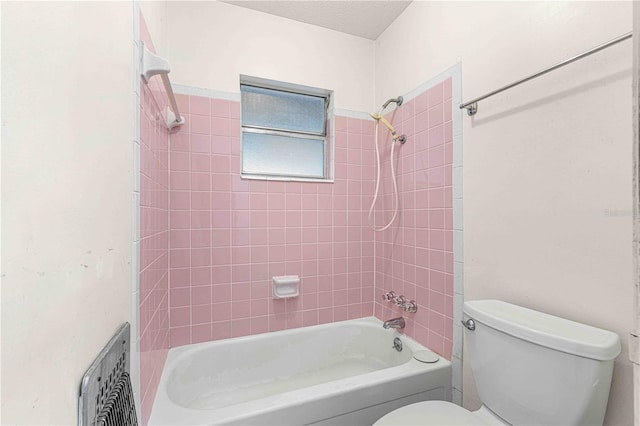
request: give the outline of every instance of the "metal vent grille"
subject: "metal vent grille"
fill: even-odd
[[[101,352],[89,368],[82,379],[79,398],[79,426],[137,425],[133,395],[129,374],[130,370],[130,323],[125,323],[118,331]],[[117,419],[117,423],[111,423],[111,419]]]
[[[136,426],[137,422],[134,399],[130,379],[128,373],[123,372],[120,376],[119,380],[115,383],[108,395],[109,395],[96,419],[96,426],[123,426],[127,425]]]

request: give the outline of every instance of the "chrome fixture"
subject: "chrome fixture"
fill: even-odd
[[[400,317],[398,317],[385,321],[383,324],[383,328],[386,329],[392,328],[393,329],[401,329],[405,328],[405,322],[404,318]]]
[[[403,349],[403,345],[401,340],[399,337],[395,337],[394,340],[393,346],[392,346],[396,351],[401,352]]]
[[[407,301],[406,302],[406,297],[402,295],[400,295],[393,299],[393,303],[397,306],[405,308],[404,307],[405,305]]]
[[[411,301],[406,302],[402,307],[404,311],[411,313],[413,313],[417,312],[417,307],[418,309],[417,303],[413,300],[409,300]]]
[[[391,291],[388,291],[382,295],[382,300],[388,302],[393,301],[396,297],[396,296],[395,292]]]
[[[387,291],[381,296],[383,301],[388,302],[393,302],[397,306],[402,308],[406,312],[413,313],[417,312],[418,308],[417,302],[415,300],[411,300],[407,301],[406,297],[403,295],[396,295],[394,291]]]
[[[504,91],[533,79],[564,66],[602,50],[632,37],[632,32],[629,32],[584,52],[563,61],[529,76],[495,90],[482,96],[481,96],[459,105],[459,109],[466,109],[469,116],[475,115],[478,109],[477,103],[482,100],[495,95]],[[392,99],[386,102],[394,101]]]
[[[473,319],[470,318],[465,321],[463,320],[461,321],[462,325],[470,331],[474,331],[476,327],[475,322]]]
[[[388,105],[392,102],[394,102],[398,105],[396,106],[401,106],[403,102],[403,97],[401,96],[396,97],[398,98],[393,98],[389,99],[383,104],[382,108],[379,113],[380,113],[385,109],[386,109]]]

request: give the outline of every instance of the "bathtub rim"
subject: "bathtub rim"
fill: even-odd
[[[193,353],[206,350],[210,348],[239,342],[243,342],[253,340],[267,340],[275,334],[282,336],[301,334],[313,331],[319,331],[334,328],[342,324],[359,324],[373,328],[382,328],[383,322],[374,316],[360,318],[333,322],[322,324],[268,332],[258,334],[242,336],[178,346],[169,349],[163,372],[165,371],[168,364],[174,364],[180,359]],[[417,342],[412,338],[394,329],[389,329],[388,332],[392,333],[391,342],[395,336],[402,338],[404,348],[409,348],[414,352],[418,350],[430,350],[429,348]]]

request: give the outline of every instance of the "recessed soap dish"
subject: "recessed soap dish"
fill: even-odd
[[[299,288],[300,280],[299,276],[295,275],[288,276],[278,276],[272,277],[273,286],[273,298],[277,299],[297,297],[299,294]]]

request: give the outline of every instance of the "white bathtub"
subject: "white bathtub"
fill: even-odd
[[[378,318],[361,319],[178,347],[169,351],[150,419],[151,425],[305,425],[309,424],[346,425],[370,425],[381,416],[400,406],[423,400],[451,400],[451,369],[449,361],[442,359],[432,364],[422,363],[412,358],[412,352],[426,349],[411,339],[391,330],[384,330]],[[404,348],[400,353],[392,347],[396,336],[401,338]]]

